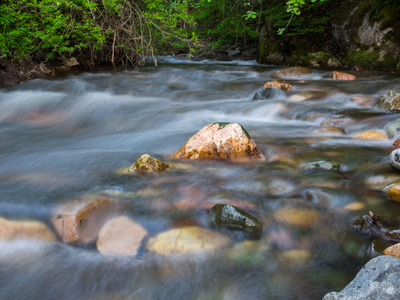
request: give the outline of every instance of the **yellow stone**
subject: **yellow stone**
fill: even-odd
[[[42,241],[53,242],[58,241],[55,235],[45,224],[35,220],[8,220],[0,217],[0,239],[6,240],[23,239],[37,239]]]
[[[395,184],[391,186],[388,192],[388,198],[391,200],[398,202],[400,202],[400,184]]]
[[[385,249],[383,253],[385,255],[394,256],[392,257],[400,258],[400,243],[398,243],[394,245]]]
[[[367,131],[363,132],[357,133],[353,135],[353,138],[367,140],[380,140],[384,139],[387,140],[389,139],[386,133],[384,133],[376,131]]]
[[[280,258],[286,262],[292,264],[298,264],[306,262],[311,259],[312,254],[309,250],[295,249],[291,250],[285,251],[284,252],[280,254]]]
[[[321,216],[319,212],[310,209],[306,209],[289,207],[285,207],[280,209],[276,211],[274,215],[277,220],[288,224],[305,228],[311,228],[317,223]]]
[[[229,237],[221,233],[209,230],[201,227],[192,226],[190,227],[176,228],[161,233],[149,239],[146,244],[146,248],[151,252],[166,256],[173,254],[202,254],[219,250],[228,246],[231,241]]]
[[[341,208],[343,209],[353,211],[359,210],[364,208],[365,206],[365,204],[360,202],[353,202],[355,203],[351,203]]]

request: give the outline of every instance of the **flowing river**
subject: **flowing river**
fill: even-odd
[[[162,256],[150,252],[143,246],[135,257],[104,255],[98,252],[95,245],[75,246],[60,242],[47,243],[31,239],[0,241],[0,299],[232,299],[321,299],[326,292],[342,290],[369,259],[380,254],[379,243],[352,230],[355,220],[371,211],[385,218],[386,226],[400,229],[400,205],[387,199],[384,187],[400,179],[389,167],[388,160],[396,134],[388,129],[400,116],[352,101],[353,96],[364,95],[376,97],[391,90],[400,90],[399,73],[354,72],[358,78],[354,81],[330,80],[330,71],[316,70],[302,78],[306,83],[288,80],[295,88],[289,92],[278,91],[268,100],[252,101],[255,94],[278,68],[244,61],[222,62],[161,57],[158,67],[149,65],[139,70],[103,70],[94,72],[61,74],[55,78],[35,80],[17,86],[0,89],[0,217],[12,220],[40,220],[51,228],[50,213],[55,205],[75,198],[104,193],[115,195],[128,204],[126,215],[138,222],[153,236],[168,229],[193,225],[208,228],[207,215],[210,205],[228,202],[238,205],[255,216],[263,223],[264,230],[260,240],[245,241],[235,232],[224,231],[234,241],[228,248],[202,255],[180,255]],[[158,159],[174,163],[171,157],[190,137],[206,125],[214,122],[237,122],[246,129],[266,157],[265,162],[235,163],[224,161],[182,161],[186,168],[161,173],[127,176],[116,174],[118,169],[132,164],[145,152]],[[329,118],[345,118],[344,131],[324,130],[320,123]],[[388,134],[388,139],[365,140],[354,135],[365,130]]]

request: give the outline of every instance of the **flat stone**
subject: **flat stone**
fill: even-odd
[[[286,91],[291,91],[293,88],[293,86],[285,81],[281,80],[277,80],[269,82],[268,82],[264,84],[263,88],[269,88],[267,87],[273,88],[277,88]]]
[[[335,80],[355,80],[358,78],[355,75],[343,72],[337,71],[333,71],[331,74],[331,78]]]
[[[289,207],[285,207],[275,211],[274,215],[277,220],[281,222],[286,223],[290,225],[306,228],[311,228],[316,225],[319,220],[321,216],[320,213],[311,209],[299,208]]]
[[[303,92],[301,93],[300,93],[290,96],[289,99],[290,100],[294,102],[299,102],[309,99],[313,98],[313,94],[304,92]]]
[[[143,240],[148,234],[147,230],[142,227],[141,225],[125,216],[118,216],[106,222],[100,230],[98,235],[97,248],[102,254],[111,255],[132,256],[136,256]]]
[[[18,239],[34,239],[43,241],[48,242],[53,242],[57,241],[55,234],[48,228],[46,224],[40,222],[35,220],[10,220],[0,217],[0,239],[6,240],[8,241]]]
[[[352,137],[356,139],[369,140],[387,140],[389,139],[386,133],[381,132],[377,131],[367,131],[363,132],[360,132],[355,134],[354,133]]]
[[[322,300],[358,300],[362,299],[369,300],[377,299],[382,300],[393,300],[400,299],[400,287],[399,283],[400,273],[400,260],[396,257],[386,256],[379,256],[371,260],[363,267],[352,281],[340,292],[332,292],[326,295]]]
[[[355,103],[360,106],[369,107],[373,107],[375,104],[377,100],[377,98],[372,96],[363,95],[359,95],[357,96],[353,96],[350,100],[350,101]]]
[[[179,254],[203,254],[220,250],[228,246],[231,242],[230,238],[224,234],[199,227],[193,226],[189,227],[177,228],[160,233],[154,237],[151,238],[147,241],[146,246],[147,250],[154,253],[165,256]]]
[[[336,127],[330,126],[326,126],[328,127],[323,127],[314,129],[313,132],[316,133],[322,133],[330,135],[345,135],[345,134],[344,130],[341,129]]]
[[[187,143],[174,154],[173,158],[178,159],[217,159],[239,161],[245,162],[253,160],[265,160],[263,155],[253,140],[242,126],[236,123],[213,123],[206,126],[190,138]]]
[[[310,69],[306,67],[289,67],[277,71],[272,74],[271,77],[272,78],[298,78],[304,76],[304,75],[312,73]]]
[[[100,229],[105,222],[111,218],[122,213],[122,212],[126,206],[123,202],[117,199],[103,196],[89,196],[72,200],[59,204],[53,209],[51,221],[57,233],[63,241],[67,243],[86,244],[90,243],[96,240]]]
[[[340,129],[344,129],[343,130],[354,122],[352,119],[346,118],[328,118],[321,122],[320,126],[335,127]]]

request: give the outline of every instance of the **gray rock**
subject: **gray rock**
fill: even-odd
[[[396,170],[400,170],[400,147],[399,149],[393,150],[389,156],[389,163],[392,168]]]
[[[400,135],[400,119],[397,119],[397,120],[390,122],[386,124],[385,129],[387,133],[390,138],[396,137]]]
[[[271,88],[267,87],[268,88],[262,88],[261,90],[257,91],[253,98],[253,101],[258,100],[264,100],[273,98],[277,98],[281,96],[284,96],[284,93],[279,89],[275,88]]]
[[[228,51],[228,56],[234,56],[239,54],[242,52],[238,49],[236,49],[234,50]]]
[[[400,287],[399,283],[400,271],[400,259],[389,256],[380,256],[371,260],[361,269],[352,282],[345,287],[341,292],[332,292],[326,295],[322,300],[357,300],[361,299],[365,300],[369,299],[390,300],[400,299]]]
[[[387,110],[400,110],[400,93],[393,91],[391,91],[387,94],[381,95],[379,99],[378,98],[377,106],[382,109]]]

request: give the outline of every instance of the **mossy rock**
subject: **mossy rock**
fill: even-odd
[[[118,170],[117,173],[120,174],[128,174],[138,172],[136,171],[143,172],[160,172],[172,167],[171,165],[157,159],[152,158],[151,156],[147,154],[143,154],[138,158],[134,164],[128,167],[124,167]]]
[[[387,94],[385,94],[381,95],[377,102],[377,106],[382,109],[386,110],[399,111],[400,109],[400,93],[399,93],[395,91],[391,91]]]
[[[228,204],[217,204],[210,210],[209,216],[210,224],[218,228],[226,228],[236,230],[240,230],[244,232],[249,238],[254,239],[258,239],[261,235],[263,231],[263,227],[260,221],[254,216],[232,205]]]

